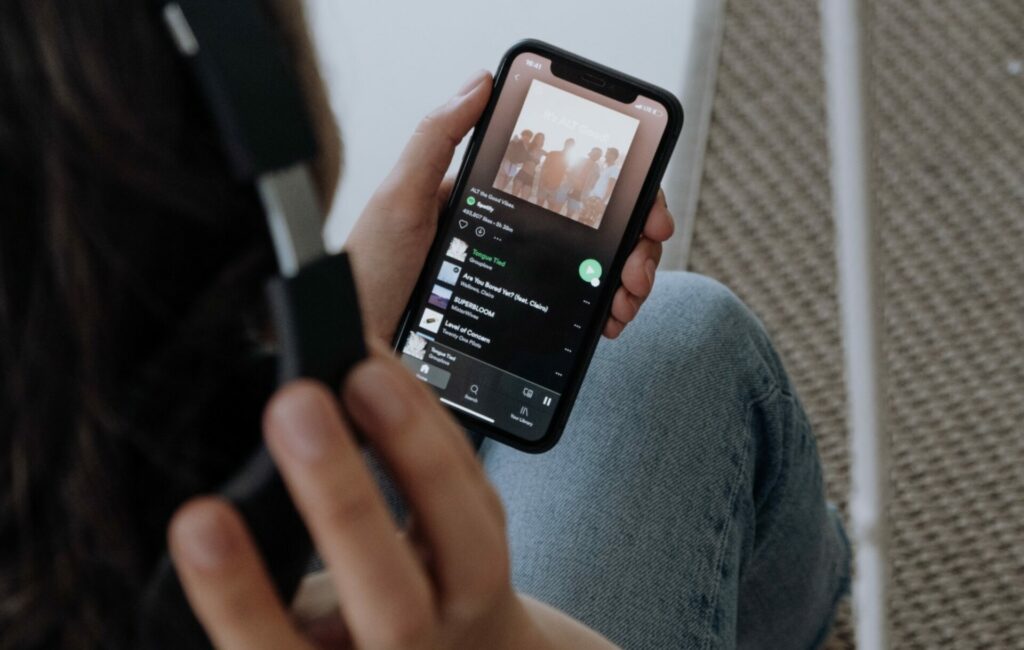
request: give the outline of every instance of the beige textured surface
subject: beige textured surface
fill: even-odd
[[[885,303],[893,455],[893,648],[1024,648],[1024,70],[1024,1],[876,0],[870,2],[878,194],[885,255]],[[729,0],[721,63],[690,267],[726,282],[761,315],[780,348],[817,431],[831,497],[845,507],[848,480],[840,342],[838,332],[817,0]],[[828,648],[852,647],[848,615],[842,617]]]

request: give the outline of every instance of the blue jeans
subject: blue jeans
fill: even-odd
[[[760,322],[730,291],[712,280],[692,274],[660,274],[653,295],[619,340],[601,342],[563,438],[551,452],[536,457],[487,441],[481,449],[482,458],[506,505],[516,588],[569,613],[625,648],[815,648],[826,639],[837,602],[848,588],[849,549],[837,515],[827,507],[818,454],[808,420]]]

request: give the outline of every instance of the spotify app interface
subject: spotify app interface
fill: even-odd
[[[448,407],[521,438],[535,441],[544,435],[583,350],[586,329],[593,319],[601,292],[617,285],[616,279],[607,276],[668,120],[662,104],[642,96],[624,103],[552,75],[549,59],[525,52],[514,60],[455,213],[442,226],[439,251],[428,264],[430,288],[418,303],[398,342],[402,361],[421,380],[430,384]]]

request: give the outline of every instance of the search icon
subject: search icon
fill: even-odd
[[[475,395],[478,393],[479,389],[478,385],[474,384],[469,387],[469,392]]]

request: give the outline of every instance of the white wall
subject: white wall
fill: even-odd
[[[679,95],[687,115],[681,147],[664,185],[677,220],[684,219],[695,203],[706,121],[717,51],[723,0],[563,0],[522,0],[498,3],[479,0],[391,1],[305,0],[335,111],[340,121],[346,150],[346,166],[325,234],[332,247],[340,246],[370,194],[393,164],[420,117],[447,99],[473,71],[484,67],[493,71],[504,51],[514,42],[528,36],[541,39],[667,88]],[[684,226],[675,246],[675,267],[682,263],[688,235]],[[453,172],[461,156],[461,148],[453,162]]]

